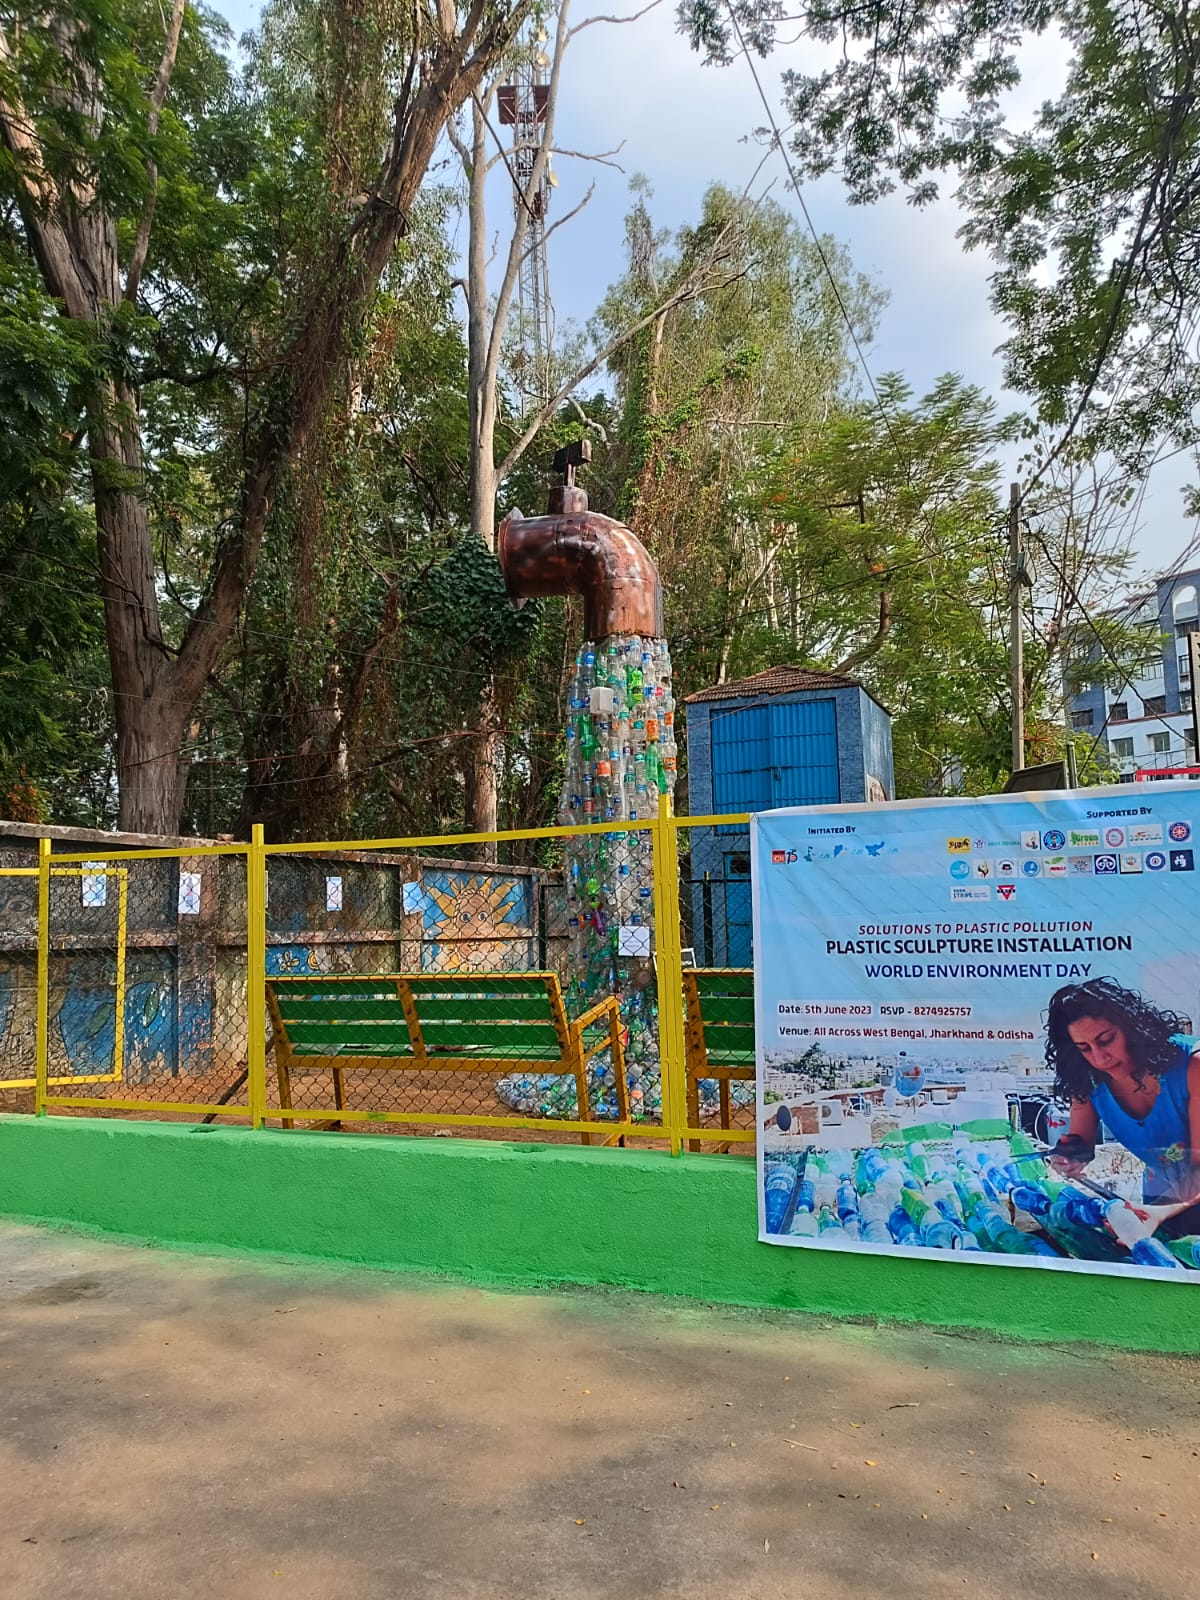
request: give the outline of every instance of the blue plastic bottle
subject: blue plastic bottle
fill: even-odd
[[[1153,1238],[1147,1238],[1137,1241],[1132,1247],[1130,1253],[1132,1260],[1138,1265],[1150,1267],[1166,1268],[1178,1271],[1185,1270],[1182,1264],[1161,1241]]]
[[[1011,1198],[1013,1205],[1039,1219],[1049,1216],[1052,1205],[1052,1197],[1039,1187],[1028,1184],[1021,1184],[1014,1187],[1011,1192]]]
[[[775,1164],[768,1167],[764,1183],[764,1206],[766,1231],[771,1234],[781,1233],[783,1220],[787,1210],[795,1183],[796,1173],[791,1166],[784,1164]]]
[[[888,1218],[888,1228],[894,1241],[901,1245],[912,1245],[920,1242],[917,1230],[911,1218],[901,1205],[895,1205]]]

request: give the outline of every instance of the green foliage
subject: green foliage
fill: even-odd
[[[789,34],[797,21],[827,63],[820,70],[784,72],[784,97],[795,154],[804,175],[839,169],[853,203],[871,202],[901,184],[917,205],[935,198],[943,172],[955,175],[967,214],[966,241],[989,249],[995,262],[994,301],[1012,331],[1005,349],[1008,383],[1031,396],[1042,423],[1070,429],[1094,448],[1102,443],[1139,467],[1156,440],[1195,441],[1200,394],[1193,315],[1200,274],[1200,40],[1190,8],[1173,0],[1150,11],[1113,0],[1003,0],[984,6],[937,0],[902,6],[886,0],[810,0],[788,16]],[[1065,83],[1059,95],[1042,103],[1028,127],[1010,127],[1005,114],[1020,79],[1019,48],[1030,41],[1057,35],[1065,45]],[[682,0],[681,27],[710,60],[729,61],[740,40],[728,7],[713,0]],[[761,55],[773,49],[781,13],[772,0],[733,0],[732,13],[750,49]]]
[[[285,356],[310,303],[344,267],[343,246],[379,165],[418,14],[391,1],[274,0],[237,64],[222,19],[198,7],[187,12],[170,92],[153,135],[148,110],[166,17],[143,0],[69,0],[57,39],[28,0],[12,0],[23,48],[0,62],[0,96],[20,95],[59,183],[94,187],[95,212],[111,219],[124,269],[153,186],[157,209],[141,291],[92,321],[66,319],[48,296],[18,205],[19,157],[0,146],[0,806],[81,824],[114,820],[113,707],[97,583],[95,481],[127,487],[149,521],[162,659],[173,662],[203,609],[215,564],[239,518],[263,422],[286,429],[313,370],[285,371]],[[590,332],[602,342],[661,303],[720,242],[722,268],[614,355],[607,387],[562,409],[503,485],[503,504],[541,512],[554,448],[586,434],[597,456],[580,477],[596,509],[630,518],[660,565],[680,691],[789,660],[851,672],[894,711],[901,793],[992,787],[1008,766],[1004,521],[990,460],[999,429],[986,398],[951,376],[918,400],[899,377],[881,381],[882,410],[859,395],[843,308],[863,338],[882,300],[832,240],[817,249],[784,207],[711,186],[694,223],[671,237],[656,229],[644,181],[627,222],[628,267],[597,310]],[[214,834],[265,821],[273,837],[413,833],[463,827],[473,762],[495,742],[502,826],[546,822],[561,778],[564,700],[582,624],[577,601],[511,607],[496,560],[470,530],[466,366],[450,231],[455,196],[429,182],[345,340],[330,346],[330,381],[274,483],[255,576],[183,734],[191,769],[183,826]],[[809,10],[811,28],[881,39],[878,77],[846,65],[790,85],[809,168],[840,160],[857,199],[952,168],[964,177],[974,239],[997,252],[1013,372],[1060,422],[1079,401],[1098,344],[1139,352],[1122,370],[1109,439],[1130,452],[1156,429],[1185,433],[1186,360],[1160,361],[1178,308],[1146,262],[1123,289],[1106,264],[1154,142],[1133,102],[1138,60],[1179,73],[1181,56],[1161,38],[1132,56],[1118,14],[1087,6],[1072,18],[1073,85],[1026,140],[1006,141],[989,107],[1011,76],[1001,58],[1008,29],[1041,27],[1050,14],[1006,0],[998,13],[931,3],[914,12]],[[1068,579],[1042,566],[1031,599],[1026,692],[1035,749],[1059,750],[1063,668],[1115,680],[1148,644],[1118,617],[1100,619],[1104,650],[1077,635],[1080,596],[1100,612],[1125,569],[1072,521],[1041,517],[1034,531]],[[116,392],[140,431],[141,469],[108,460],[94,481],[89,433],[97,393]],[[1037,460],[1073,505],[1077,456]],[[696,36],[720,51],[723,12],[693,10]],[[937,109],[952,90],[964,92],[971,128],[950,127]],[[737,13],[765,49],[771,20],[746,2]],[[521,419],[501,401],[496,450],[503,456]],[[103,79],[104,122],[83,114],[94,74]]]
[[[461,666],[465,656],[478,657],[481,672],[489,672],[493,664],[504,665],[507,659],[526,648],[539,623],[540,609],[536,602],[526,603],[518,610],[509,601],[499,561],[476,534],[466,533],[417,589],[413,597],[423,627],[442,642],[447,659]]]
[[[88,822],[105,821],[106,808],[89,806],[90,777],[103,768],[107,718],[97,715],[94,677],[102,634],[99,605],[90,584],[95,561],[94,541],[81,492],[83,465],[72,437],[80,387],[97,355],[94,342],[83,330],[63,322],[43,294],[31,269],[0,225],[0,792],[10,810],[61,815]]]

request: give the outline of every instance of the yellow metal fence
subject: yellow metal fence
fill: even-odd
[[[682,1150],[744,1147],[754,1142],[752,1088],[736,1070],[707,1076],[704,1040],[722,1042],[723,1017],[747,1019],[732,1001],[709,1028],[689,1023],[684,1001],[684,967],[748,963],[749,875],[722,882],[715,913],[711,874],[695,875],[693,842],[747,827],[748,817],[675,818],[666,810],[650,821],[405,838],[266,845],[257,826],[249,843],[56,852],[40,839],[36,866],[0,869],[23,883],[28,915],[10,917],[7,1027],[26,1028],[32,1059],[0,1081],[0,1088],[32,1087],[35,1112],[237,1121],[253,1125],[510,1137],[522,1129],[544,1138]],[[652,870],[652,887],[629,915],[642,936],[614,926],[604,961],[583,963],[563,871],[569,838],[587,838],[598,852],[612,835]]]

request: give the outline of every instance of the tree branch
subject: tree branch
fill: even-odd
[[[51,295],[63,302],[69,317],[84,321],[95,314],[96,307],[61,220],[61,192],[46,166],[42,147],[33,125],[20,103],[10,103],[0,94],[0,139],[14,157],[18,207],[37,262]],[[0,31],[0,67],[8,66],[14,58],[8,38]]]
[[[152,142],[157,134],[161,113],[175,64],[187,0],[173,0],[173,7],[167,30],[163,53],[149,99],[149,112],[147,120],[147,139]],[[124,297],[131,304],[136,298],[146,263],[158,190],[158,168],[152,156],[148,156],[146,163],[148,191],[139,222],[127,274]]]
[[[648,0],[650,2],[634,13],[622,16],[612,15],[603,15],[586,18],[571,30],[570,37],[593,25],[599,24],[620,25],[636,22],[663,3],[663,0]]]
[[[729,233],[731,224],[726,224],[719,233],[709,253],[662,302],[612,338],[585,363],[574,371],[529,420],[524,430],[511,447],[497,469],[497,480],[503,481],[533,442],[541,428],[579,385],[607,362],[614,353],[656,320],[701,292],[707,285],[720,247]]]
[[[860,666],[879,652],[892,628],[891,595],[889,590],[883,589],[880,593],[878,618],[876,630],[872,638],[863,645],[847,654],[838,665],[831,669],[835,674],[844,674],[851,670]]]
[[[626,141],[622,140],[618,146],[606,152],[590,153],[567,149],[560,147],[553,147],[551,154],[566,158],[606,165],[624,174],[625,168],[612,158],[622,151]]]
[[[558,229],[570,222],[585,208],[594,194],[595,185],[593,182],[579,203],[570,211],[553,223],[545,232],[543,236],[543,242],[548,241]],[[528,249],[522,257],[522,261],[530,254]]]

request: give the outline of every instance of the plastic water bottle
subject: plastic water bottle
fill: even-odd
[[[1064,1223],[1069,1226],[1092,1228],[1104,1227],[1106,1208],[1102,1200],[1066,1185],[1053,1202],[1051,1208],[1051,1224]]]
[[[885,1245],[891,1243],[891,1235],[888,1226],[888,1218],[892,1207],[880,1196],[873,1191],[859,1196],[859,1236],[864,1242]]]
[[[899,1245],[911,1245],[919,1243],[918,1231],[911,1218],[903,1206],[898,1204],[892,1210],[888,1219],[888,1227],[893,1240]]]
[[[766,1231],[771,1234],[779,1234],[782,1230],[783,1220],[790,1202],[797,1174],[789,1164],[775,1164],[768,1167],[764,1183],[764,1207]]]
[[[1190,1235],[1167,1242],[1167,1247],[1175,1257],[1187,1267],[1200,1268],[1200,1235]]]
[[[1131,1259],[1137,1264],[1143,1266],[1165,1268],[1178,1271],[1184,1270],[1183,1265],[1166,1245],[1154,1238],[1143,1238],[1135,1243],[1130,1250]]]
[[[929,1248],[952,1250],[964,1248],[965,1232],[962,1227],[938,1214],[938,1220],[926,1222],[921,1229],[921,1244]]]
[[[1053,1197],[1041,1188],[1026,1184],[1019,1184],[1012,1189],[1010,1197],[1013,1205],[1018,1209],[1026,1212],[1037,1219],[1049,1217]]]

